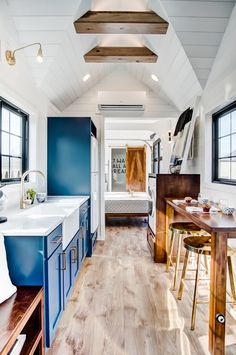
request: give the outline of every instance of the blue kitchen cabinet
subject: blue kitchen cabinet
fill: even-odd
[[[71,243],[70,243],[65,250],[62,255],[63,263],[62,269],[63,271],[63,306],[65,309],[66,302],[68,298],[71,291],[73,285],[72,274],[72,263],[71,265],[72,256]]]
[[[57,324],[63,311],[63,278],[62,276],[64,260],[63,261],[64,255],[62,251],[62,244],[60,244],[50,257],[45,263],[45,314],[46,336],[46,345],[50,347],[56,330]]]
[[[62,268],[63,272],[63,295],[64,309],[66,304],[66,303],[69,296],[71,292],[76,278],[78,273],[80,264],[79,257],[80,252],[79,247],[79,240],[80,232],[78,231],[63,253],[62,256],[63,260],[63,264]]]
[[[47,132],[48,136],[48,154],[47,177],[48,195],[90,195],[91,189],[91,175],[91,146],[90,142],[91,138],[91,118],[87,117],[48,117],[48,128]]]
[[[80,208],[80,228],[64,251],[62,247],[62,225],[57,226],[48,236],[5,236],[5,243],[10,275],[13,283],[17,286],[44,286],[45,308],[45,342],[47,347],[50,347],[57,327],[58,322],[64,309],[65,309],[67,300],[73,289],[76,278],[86,256],[88,248],[90,235],[89,222],[89,199]]]
[[[83,263],[84,259],[87,255],[89,249],[90,237],[90,233],[89,222],[90,214],[89,201],[86,201],[80,208],[80,238],[79,243],[80,261],[80,265]]]
[[[72,270],[72,277],[73,283],[76,278],[79,271],[80,266],[79,257],[79,241],[80,233],[79,230],[73,240],[71,248],[72,250],[72,256],[71,260]]]
[[[47,177],[48,195],[81,196],[90,196],[92,204],[93,203],[92,194],[94,188],[92,176],[96,173],[93,169],[93,159],[96,155],[93,149],[91,137],[97,137],[97,131],[95,126],[90,117],[48,117],[47,128]],[[86,231],[81,231],[79,241],[81,254],[80,259],[81,264],[86,255],[92,256],[92,251],[96,241],[97,231],[87,238],[87,230],[90,234],[90,211],[86,224],[82,226]]]
[[[45,308],[45,338],[46,346],[50,347],[58,322],[63,311],[63,297],[64,293],[63,288],[63,282],[64,254],[62,248],[62,225],[60,225],[47,236],[4,236],[9,271],[12,282],[17,286],[44,286]]]

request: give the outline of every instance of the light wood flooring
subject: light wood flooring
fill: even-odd
[[[146,242],[146,225],[140,220],[133,220],[129,222],[110,222],[106,229],[106,242],[98,242],[93,257],[86,260],[77,282],[75,288],[60,322],[53,345],[47,354],[80,355],[198,355],[207,354],[208,310],[208,305],[199,305],[197,312],[196,331],[190,331],[191,301],[190,291],[186,291],[182,301],[178,301],[175,294],[170,291],[172,273],[166,274],[164,265],[154,264],[150,256]],[[227,314],[227,343],[233,343],[225,348],[227,354],[236,354],[236,322]]]

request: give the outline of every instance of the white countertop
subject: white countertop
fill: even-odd
[[[5,214],[8,219],[9,220],[5,223],[0,224],[0,232],[5,236],[45,236],[52,232],[59,224],[63,223],[66,218],[71,216],[74,212],[78,210],[81,205],[89,199],[89,196],[54,196],[48,198],[46,202],[28,207],[24,210],[18,209],[13,213]]]

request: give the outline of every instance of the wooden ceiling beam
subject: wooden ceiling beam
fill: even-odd
[[[146,47],[98,47],[100,46],[94,48],[86,54],[84,56],[85,62],[90,63],[156,63],[158,56]]]
[[[162,18],[153,12],[135,12],[127,11],[129,12],[96,11],[89,11],[80,18],[74,22],[75,29],[77,33],[89,33],[122,34],[166,34],[169,24]]]

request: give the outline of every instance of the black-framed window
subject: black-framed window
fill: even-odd
[[[213,115],[213,181],[221,183],[226,184],[236,185],[236,101],[226,107]]]
[[[28,114],[24,112],[18,108],[2,98],[0,98],[0,179],[2,183],[11,183],[20,181],[21,176],[28,168],[29,142],[29,131]]]

